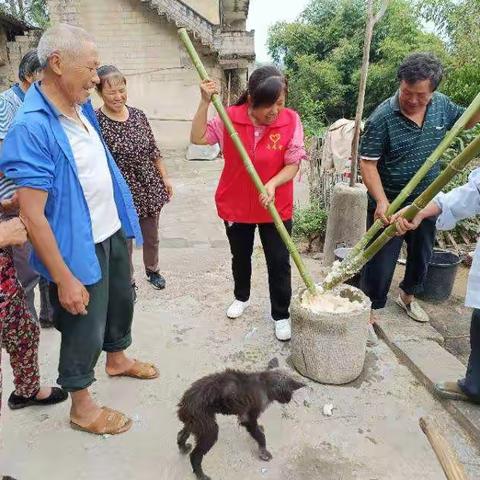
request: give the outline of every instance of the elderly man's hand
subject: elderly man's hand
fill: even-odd
[[[18,218],[14,218],[14,219],[0,223],[0,248],[11,246],[20,246],[24,244],[27,240],[27,232],[25,227],[22,221]]]
[[[59,301],[63,308],[73,315],[87,315],[87,308],[89,301],[89,294],[83,284],[76,279],[72,274],[57,283]]]

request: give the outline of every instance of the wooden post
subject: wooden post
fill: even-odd
[[[359,87],[359,91],[355,121],[354,134],[352,142],[351,159],[350,186],[352,187],[357,183],[358,163],[358,153],[362,118],[363,114],[365,97],[370,55],[371,43],[373,35],[373,30],[376,23],[382,18],[386,11],[389,0],[385,0],[380,11],[375,16],[373,9],[373,0],[368,0],[367,9],[367,18],[361,71]]]

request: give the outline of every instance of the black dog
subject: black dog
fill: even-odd
[[[258,425],[257,420],[261,413],[274,401],[285,404],[290,402],[293,392],[305,386],[280,370],[271,370],[255,373],[248,373],[232,370],[207,376],[195,382],[184,394],[178,406],[178,417],[184,424],[184,428],[177,434],[177,443],[181,452],[186,454],[191,450],[192,446],[186,442],[191,434],[195,437],[196,443],[190,457],[193,470],[199,480],[210,480],[203,471],[201,465],[203,458],[218,440],[218,426],[215,419],[217,413],[225,415],[237,415],[240,423],[259,444],[259,458],[267,462],[273,457],[266,448],[266,441],[263,427]]]

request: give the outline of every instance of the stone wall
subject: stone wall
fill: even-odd
[[[22,57],[31,49],[36,47],[38,43],[38,35],[34,33],[28,34],[24,36],[16,36],[14,41],[8,41],[5,30],[0,28],[0,91],[3,91],[7,89],[18,80],[18,68]]]

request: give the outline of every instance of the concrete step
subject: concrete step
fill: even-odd
[[[408,367],[421,383],[434,393],[434,384],[443,381],[455,381],[464,377],[466,367],[454,356],[442,347],[444,338],[430,325],[417,323],[409,319],[397,305],[389,304],[386,308],[378,311],[379,318],[376,325],[376,329],[380,337],[389,345],[392,350]],[[465,402],[439,399],[445,408],[467,432],[475,442],[480,442],[480,405],[476,405]]]

